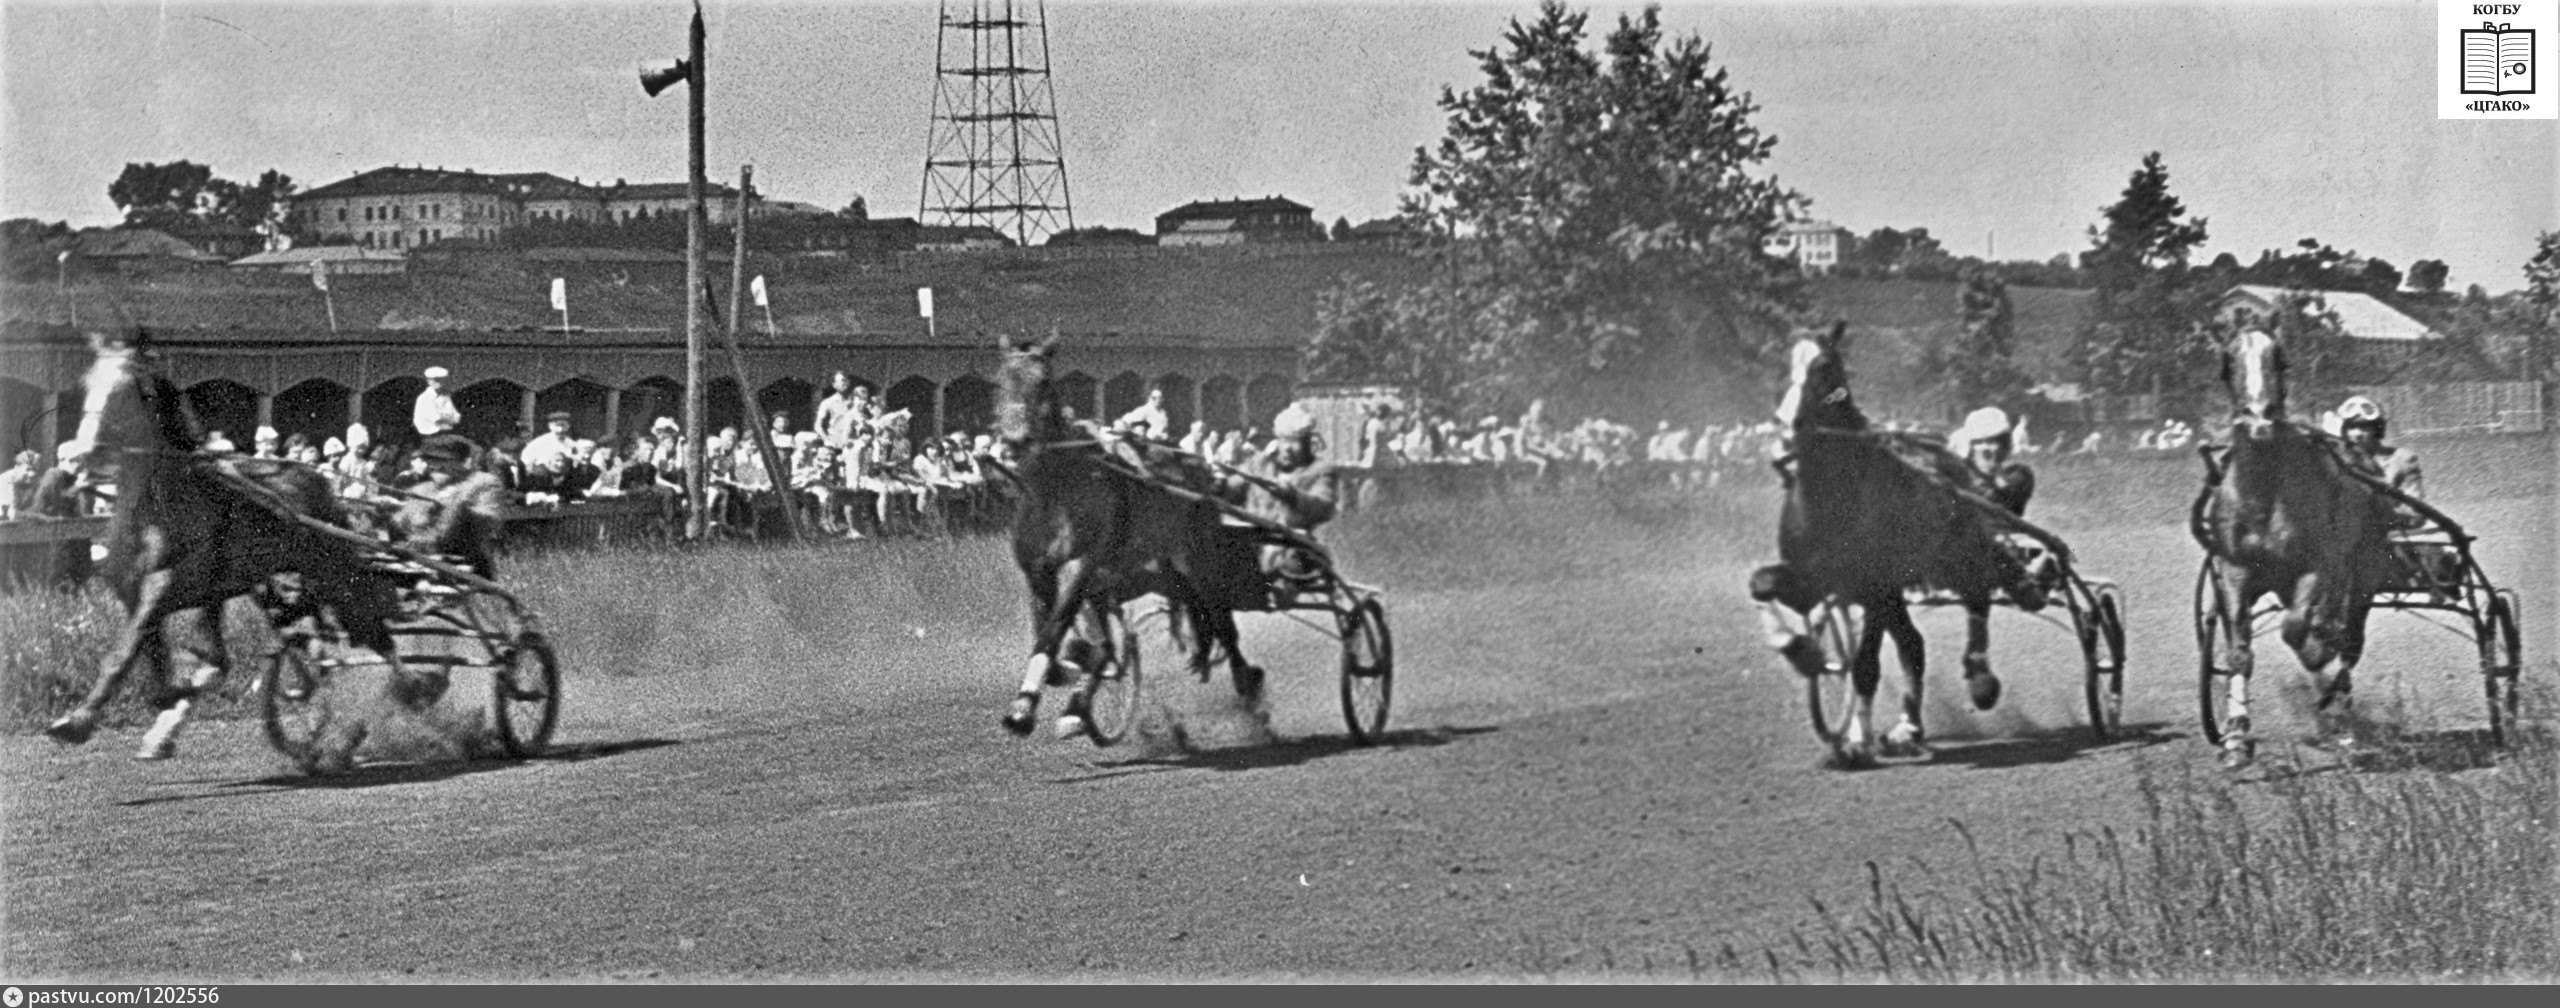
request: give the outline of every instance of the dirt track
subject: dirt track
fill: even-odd
[[[6,739],[6,975],[169,983],[324,978],[1013,978],[1496,977],[1682,965],[1726,941],[1751,948],[1808,919],[1808,895],[1839,901],[1864,892],[1866,861],[1962,867],[1958,818],[1993,857],[2029,855],[2067,829],[2137,821],[2136,761],[2209,761],[2196,732],[2187,597],[2198,553],[2173,521],[2097,522],[2065,508],[2048,519],[2082,552],[2082,569],[2123,582],[2131,605],[2126,739],[2096,746],[2082,728],[2076,653],[2063,632],[2007,610],[1995,619],[1995,654],[2010,694],[1992,715],[1964,713],[1953,668],[1960,617],[1930,614],[1933,760],[1856,774],[1820,769],[1796,683],[1756,641],[1740,593],[1749,558],[1711,555],[1637,574],[1435,589],[1347,559],[1353,573],[1388,584],[1400,669],[1387,745],[1349,747],[1335,702],[1331,640],[1271,618],[1247,618],[1246,642],[1273,672],[1271,739],[1224,703],[1224,683],[1150,680],[1188,729],[1195,751],[1013,738],[995,728],[1019,640],[892,636],[840,661],[628,678],[572,673],[561,756],[535,762],[384,766],[317,783],[286,774],[249,721],[201,726],[175,763],[134,764],[130,731],[72,750],[34,738]],[[2552,502],[2546,476],[2536,491],[2441,500],[2483,536],[2482,563],[2525,597],[2528,669],[2550,676]],[[2360,694],[2445,702],[2452,725],[2477,724],[2481,706],[2467,643],[2397,615],[2379,614]],[[2298,681],[2291,659],[2270,641],[2263,666]]]

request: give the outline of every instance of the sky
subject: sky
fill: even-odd
[[[2258,0],[2207,4],[1664,3],[1668,32],[1703,37],[1780,141],[1766,170],[1811,200],[1809,214],[1854,230],[1925,227],[1956,254],[2042,259],[2087,248],[2087,231],[2148,151],[2162,152],[2175,194],[2209,225],[2204,254],[2255,255],[2309,237],[2395,263],[2445,259],[2453,284],[2515,289],[2539,231],[2560,230],[2560,122],[2435,119],[2437,0],[2343,6]],[[636,84],[642,64],[683,54],[688,4],[663,0],[572,3],[522,0],[139,3],[128,0],[0,0],[0,216],[112,224],[106,188],[126,163],[195,160],[236,181],[278,168],[307,188],[389,164],[553,173],[588,180],[681,181],[686,161],[682,89],[649,100]],[[1153,216],[1190,200],[1282,195],[1353,223],[1394,213],[1417,149],[1446,130],[1438,95],[1482,79],[1471,51],[1497,45],[1508,22],[1535,18],[1535,2],[1057,3],[1046,6],[1052,72],[1076,224],[1152,229]],[[708,159],[715,180],[751,163],[767,196],[837,208],[862,195],[874,216],[916,216],[934,83],[937,7],[930,3],[709,0]],[[1595,37],[1635,5],[1590,4]]]

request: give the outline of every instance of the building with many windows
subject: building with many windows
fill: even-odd
[[[343,241],[369,248],[408,249],[454,239],[490,241],[507,228],[535,222],[576,221],[622,223],[684,213],[690,197],[685,184],[631,184],[620,179],[610,186],[596,186],[546,173],[489,174],[469,171],[394,166],[372,170],[292,196],[287,213],[291,222],[324,242]],[[736,188],[714,184],[706,185],[707,208],[712,224],[724,224],[735,216]]]
[[[1276,242],[1321,242],[1326,236],[1312,216],[1312,208],[1280,196],[1249,200],[1195,201],[1159,215],[1156,220],[1157,244],[1165,246],[1189,246]]]
[[[1830,221],[1806,220],[1785,223],[1772,235],[1763,248],[1768,255],[1794,260],[1804,272],[1814,274],[1829,273],[1839,266],[1845,230]]]

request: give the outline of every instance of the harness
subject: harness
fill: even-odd
[[[1942,444],[1929,437],[1905,433],[1809,426],[1798,428],[1798,433],[1875,444],[1885,448],[1904,467],[1928,483],[1948,493],[1989,522],[2006,530],[2024,535],[2040,544],[2066,564],[2073,560],[2072,550],[2061,539],[1969,487],[1960,485],[1927,468],[1913,464],[1892,450],[1898,445],[1914,446],[1943,453]]]

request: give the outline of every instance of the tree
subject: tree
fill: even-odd
[[[2428,259],[2412,262],[2407,275],[2407,283],[2410,288],[2426,294],[2435,294],[2443,292],[2449,271],[2447,264],[2440,260]]]
[[[180,159],[169,164],[145,163],[128,163],[108,188],[108,196],[124,215],[127,225],[146,227],[166,226],[196,218],[203,198],[214,179],[211,167]]]
[[[1759,108],[1695,36],[1666,41],[1655,8],[1620,18],[1597,52],[1584,50],[1587,16],[1546,0],[1533,23],[1512,22],[1499,47],[1475,52],[1485,79],[1464,93],[1444,88],[1438,103],[1448,116],[1445,136],[1417,152],[1401,219],[1424,239],[1425,275],[1412,290],[1336,298],[1307,354],[1319,376],[1414,383],[1462,408],[1511,406],[1543,394],[1558,407],[1694,411],[1707,391],[1771,357],[1782,320],[1805,305],[1796,267],[1761,251],[1766,239],[1804,204],[1802,197],[1755,172],[1777,143],[1753,122]]]
[[[1979,268],[1967,271],[1958,296],[1963,322],[1959,337],[1952,345],[1933,348],[1928,364],[1961,409],[1998,404],[2014,409],[2016,400],[2030,383],[2027,376],[2015,363],[2015,311],[2005,283],[1993,270]]]
[[[2169,174],[2158,151],[2145,156],[2116,203],[2103,209],[2105,227],[2089,229],[2094,244],[2081,260],[2094,285],[2091,310],[2072,354],[2093,388],[2109,392],[2200,391],[2215,380],[2217,349],[2192,323],[2204,316],[2214,291],[2210,270],[2191,278],[2187,258],[2207,237],[2206,219],[2185,220],[2186,207],[2168,191]]]
[[[2560,364],[2560,231],[2549,231],[2538,234],[2536,255],[2523,267],[2527,282],[2523,295],[2528,310],[2524,325],[2526,340],[2523,368],[2532,381],[2551,381],[2555,364]]]
[[[1338,217],[1330,229],[1329,239],[1334,242],[1344,242],[1350,240],[1352,228],[1346,217]]]

